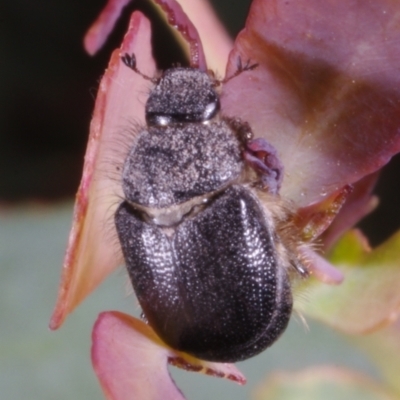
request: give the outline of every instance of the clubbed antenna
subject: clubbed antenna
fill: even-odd
[[[237,68],[234,74],[221,80],[215,80],[215,86],[219,86],[219,85],[227,83],[227,82],[236,77],[242,73],[246,71],[250,71],[253,70],[258,67],[259,63],[253,63],[249,60],[244,64],[243,65],[242,60],[240,56],[239,56],[237,60]]]
[[[145,79],[150,81],[155,84],[159,83],[158,82],[158,78],[150,77],[146,75],[136,68],[136,57],[134,53],[133,52],[130,56],[127,52],[125,54],[121,56],[121,59],[124,64]]]

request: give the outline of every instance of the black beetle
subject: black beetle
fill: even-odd
[[[297,272],[303,275],[307,273],[297,249],[296,235],[287,232],[290,225],[290,213],[280,205],[278,191],[282,176],[282,169],[273,147],[265,141],[253,140],[250,127],[240,120],[220,116],[219,96],[215,87],[219,82],[206,73],[194,68],[170,68],[158,80],[141,75],[155,83],[145,106],[146,125],[139,133],[126,158],[122,173],[124,200],[115,214],[115,223],[130,278],[146,319],[162,340],[175,349],[186,352],[201,359],[219,362],[233,362],[246,359],[259,353],[274,342],[286,328],[292,311],[292,300],[290,275]],[[124,63],[138,73],[134,54],[121,57]],[[247,63],[239,72],[255,67]]]

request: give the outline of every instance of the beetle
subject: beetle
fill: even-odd
[[[164,342],[174,349],[186,352],[201,359],[218,362],[234,362],[249,358],[259,353],[276,341],[286,328],[292,312],[291,280],[293,275],[307,276],[307,268],[297,249],[300,245],[290,209],[283,205],[279,197],[279,189],[283,176],[283,168],[273,146],[263,139],[254,139],[249,124],[237,118],[229,118],[221,115],[217,86],[231,78],[257,66],[238,61],[238,73],[223,81],[218,81],[210,74],[195,68],[169,68],[157,79],[146,76],[137,69],[135,56],[126,54],[122,58],[124,64],[154,83],[145,106],[146,125],[139,131],[124,161],[121,178],[124,197],[115,214],[115,224],[130,279],[147,321]]]

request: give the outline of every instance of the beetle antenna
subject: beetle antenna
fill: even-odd
[[[227,82],[236,77],[242,73],[246,71],[250,71],[253,70],[258,67],[259,63],[251,63],[251,61],[249,58],[245,64],[242,63],[242,60],[240,56],[238,56],[237,61],[237,68],[235,72],[230,76],[227,77],[222,80],[216,80],[215,83],[216,86],[227,83]]]
[[[158,78],[150,77],[146,75],[136,68],[136,57],[134,53],[130,54],[126,53],[125,54],[121,56],[121,59],[124,64],[145,79],[150,81],[155,84],[159,83],[158,82]]]

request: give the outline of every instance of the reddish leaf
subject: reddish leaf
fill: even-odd
[[[184,11],[197,29],[199,33],[206,57],[208,69],[209,68],[222,76],[225,71],[229,53],[233,47],[233,41],[229,36],[224,27],[219,20],[208,0],[197,1],[189,0],[178,0]]]
[[[313,240],[321,235],[331,223],[337,215],[352,191],[352,187],[346,185],[345,187],[333,193],[321,202],[312,205],[298,210],[296,217],[296,223],[302,230],[304,240]]]
[[[189,45],[190,49],[190,63],[193,68],[198,68],[203,71],[207,71],[207,65],[203,48],[197,29],[185,13],[179,3],[174,0],[152,0],[156,3],[159,4],[166,14],[170,25],[175,27],[182,35]]]
[[[376,208],[378,204],[378,197],[371,195],[380,173],[374,173],[363,178],[354,185],[353,191],[346,200],[345,204],[340,210],[333,222],[324,233],[321,239],[324,246],[325,251],[328,251],[341,235],[343,234]]]
[[[302,207],[318,202],[328,194],[356,181],[380,168],[400,149],[400,24],[400,3],[393,0],[370,1],[354,0],[321,1],[317,0],[300,0],[295,2],[288,0],[254,0],[245,27],[236,40],[234,50],[230,55],[227,76],[236,71],[237,57],[259,63],[259,67],[228,82],[223,88],[222,109],[227,116],[238,116],[249,122],[256,136],[266,138],[277,148],[286,172],[281,194]]]

